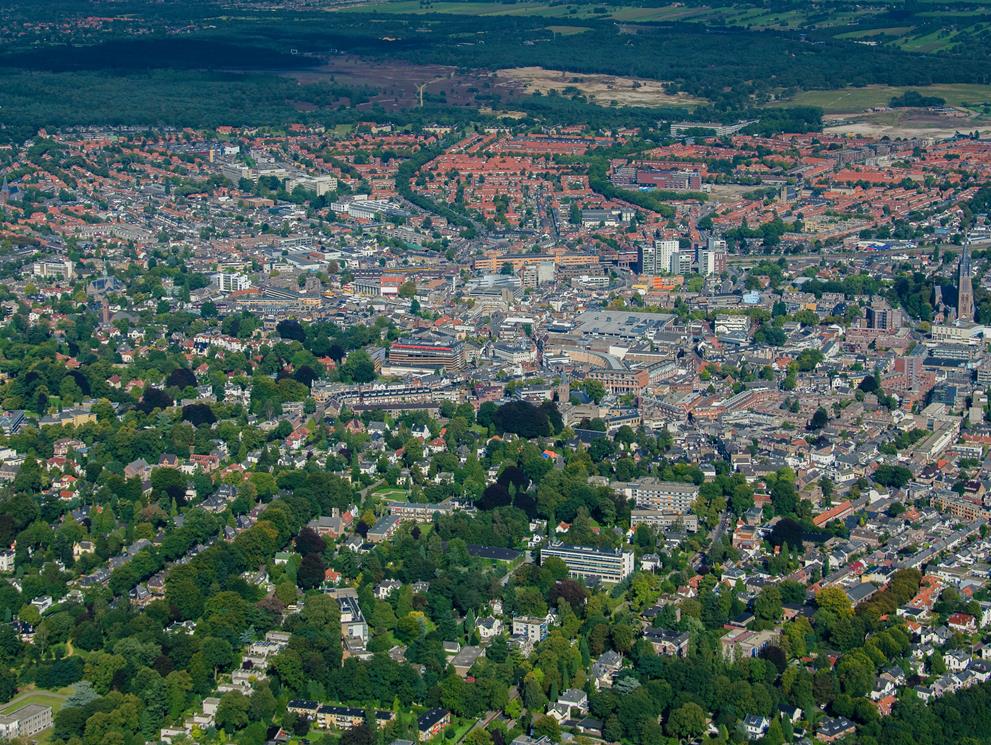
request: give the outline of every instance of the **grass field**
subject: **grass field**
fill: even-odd
[[[369,0],[362,4],[330,9],[334,12],[383,12],[403,14],[451,14],[475,16],[535,16],[573,19],[602,18],[631,23],[665,22],[682,20],[707,21],[755,29],[794,29],[806,25],[810,14],[804,10],[792,10],[775,12],[760,8],[740,8],[730,4],[695,7],[674,4],[656,7],[582,4],[570,5],[554,5],[536,0],[512,3],[484,2],[469,0],[434,0],[423,6],[419,0]],[[831,16],[828,22],[816,23],[820,27],[850,25],[867,11],[852,11]]]
[[[379,489],[371,493],[374,497],[385,500],[404,501],[408,501],[409,497],[409,492],[403,489],[386,487],[388,488]]]
[[[892,98],[902,94],[908,90],[915,90],[925,96],[937,96],[943,98],[949,105],[958,106],[991,102],[991,85],[967,84],[939,84],[927,86],[911,87],[869,86],[831,90],[818,90],[804,91],[787,100],[776,102],[781,106],[818,106],[828,113],[859,113],[875,106],[886,106]]]
[[[31,690],[17,696],[13,699],[2,709],[0,709],[0,714],[7,715],[25,706],[34,704],[51,706],[54,712],[60,711],[65,701],[65,696],[52,692],[37,690]]]

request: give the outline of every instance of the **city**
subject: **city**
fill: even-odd
[[[870,35],[787,8],[794,21],[700,5],[522,8],[518,17],[467,3],[224,2],[197,15],[184,4],[69,2],[65,10],[2,9],[0,37],[15,93],[0,98],[0,741],[57,745],[462,745],[733,743],[981,743],[991,737],[991,132],[991,86],[972,79],[956,48],[905,51],[931,30],[921,10],[833,9],[862,14]],[[547,60],[593,28],[641,42],[675,13],[712,29],[861,55],[904,59],[906,81],[876,80],[810,80],[767,90],[755,82],[742,103],[700,79],[614,69],[596,53],[569,72],[527,66],[533,23],[555,20]],[[167,57],[177,43],[270,14],[273,29],[339,18],[337,46],[315,65],[316,32],[268,66],[235,47],[145,73],[99,67],[128,44]],[[452,25],[412,63],[395,35],[368,42],[361,24],[411,24],[425,36],[447,15]],[[56,79],[103,102],[70,118],[41,91]],[[518,23],[526,49],[510,53],[465,40],[473,18],[485,39]],[[119,114],[99,96],[107,81],[136,86]],[[207,85],[231,82],[215,101],[182,103],[185,87]],[[19,56],[48,51],[69,61],[38,67]],[[157,112],[147,97],[161,84],[178,92]],[[465,66],[461,54],[507,56],[508,62]],[[223,108],[250,89],[260,97],[242,113]],[[29,95],[33,105],[8,115],[11,95]],[[68,59],[87,50],[102,61],[91,69]],[[834,111],[824,91],[857,99]],[[673,20],[672,39],[702,32]]]

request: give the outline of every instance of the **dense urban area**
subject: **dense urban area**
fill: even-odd
[[[699,745],[811,743],[966,745],[991,742],[991,89],[991,9],[979,3],[649,3],[249,0],[216,3],[62,0],[0,3],[0,742],[51,745]]]

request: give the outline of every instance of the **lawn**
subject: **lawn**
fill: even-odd
[[[403,489],[386,487],[377,490],[372,493],[374,497],[385,500],[402,501],[408,501],[409,497],[409,492]]]
[[[875,106],[887,105],[891,98],[902,94],[908,90],[915,90],[925,96],[937,96],[945,99],[949,105],[960,106],[966,103],[980,103],[991,100],[991,85],[967,84],[936,84],[936,85],[909,87],[870,86],[829,90],[816,90],[804,91],[789,99],[775,104],[781,106],[818,106],[828,113],[859,113]]]
[[[51,706],[55,713],[64,705],[65,697],[55,693],[39,690],[31,690],[21,694],[13,699],[2,709],[0,709],[0,714],[7,715],[25,706],[34,704]]]

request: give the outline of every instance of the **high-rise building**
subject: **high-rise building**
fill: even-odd
[[[868,329],[887,331],[893,331],[901,324],[901,315],[899,311],[885,304],[873,304],[866,309],[866,321]]]
[[[671,257],[679,251],[679,242],[675,240],[656,240],[653,245],[642,245],[639,249],[639,261],[641,274],[654,276],[672,271],[671,264]]]
[[[220,291],[225,292],[236,292],[248,289],[252,286],[249,279],[243,275],[232,273],[219,272],[212,275],[212,283],[217,286]]]
[[[958,291],[957,314],[958,320],[972,321],[974,316],[974,303],[972,281],[971,277],[972,271],[970,249],[965,243],[958,268]]]
[[[708,248],[700,252],[699,261],[699,272],[706,276],[720,274],[726,270],[727,262],[727,255],[725,250],[716,248]]]

